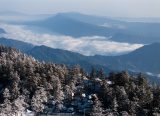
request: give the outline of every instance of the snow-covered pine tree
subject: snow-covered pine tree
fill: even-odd
[[[47,96],[46,92],[43,87],[39,87],[37,91],[36,89],[36,91],[32,98],[31,105],[32,110],[35,111],[36,116],[37,116],[39,112],[43,112],[44,108],[44,103],[48,102],[47,101]]]
[[[14,100],[12,104],[12,109],[14,113],[15,111],[15,116],[19,116],[16,114],[20,114],[22,116],[23,113],[28,106],[28,105],[25,101],[25,96],[23,95],[19,95],[17,99]]]
[[[95,96],[95,99],[93,107],[93,113],[90,115],[95,116],[103,116],[102,111],[103,113],[102,104],[100,100],[99,100],[97,96]]]
[[[4,116],[12,116],[13,113],[12,106],[10,99],[11,96],[9,91],[8,88],[5,88],[4,92],[3,93],[4,100],[3,104],[0,105],[1,109],[0,107],[1,113],[1,115]]]

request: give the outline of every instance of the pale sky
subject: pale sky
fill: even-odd
[[[34,14],[55,14],[61,12],[78,12],[86,14],[97,15],[115,17],[160,17],[160,0],[0,0],[0,11],[5,11],[5,10],[21,12],[21,13]]]

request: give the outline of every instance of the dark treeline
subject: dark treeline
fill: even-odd
[[[86,112],[87,115],[92,115],[99,116],[103,115],[108,116],[120,115],[125,116],[129,115],[134,116],[154,116],[159,115],[160,101],[160,86],[157,86],[156,83],[150,84],[148,82],[148,78],[143,76],[141,73],[136,76],[130,76],[126,71],[120,72],[116,74],[113,72],[109,72],[109,77],[105,77],[103,69],[96,70],[93,65],[89,74],[82,68],[78,65],[73,66],[72,68],[63,64],[58,66],[56,63],[51,63],[39,62],[32,57],[22,53],[14,48],[10,47],[5,47],[2,45],[0,45],[0,106],[0,110],[1,114],[11,116],[27,109],[34,111],[37,116],[40,113],[44,113],[48,109],[44,105],[48,107],[53,107],[49,104],[51,99],[55,101],[54,105],[56,108],[51,112],[58,112],[56,104],[62,103],[66,106],[70,106],[71,102],[75,100],[76,98],[80,98],[82,104],[85,104],[84,99],[82,95],[84,92],[85,96],[94,95],[91,100],[93,101],[93,105],[90,106]],[[79,94],[76,95],[77,91],[75,93],[77,87],[82,88],[78,90]],[[65,100],[62,96],[66,95]],[[74,92],[74,98],[72,95]]]

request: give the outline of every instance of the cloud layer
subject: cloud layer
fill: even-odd
[[[59,35],[55,35],[43,33],[33,32],[33,31],[28,29],[24,29],[24,26],[2,24],[0,24],[0,27],[4,29],[7,33],[0,36],[16,40],[18,40],[30,43],[37,45],[45,45],[54,48],[58,48],[71,51],[77,52],[87,56],[96,54],[101,55],[111,56],[116,55],[125,54],[134,50],[138,48],[144,46],[141,44],[136,44],[122,43],[110,41],[109,38],[101,37],[102,36],[85,37],[75,38],[68,36]]]

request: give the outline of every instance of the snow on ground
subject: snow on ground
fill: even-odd
[[[17,116],[34,116],[34,112],[30,111],[31,110],[27,110],[23,112],[22,115],[21,114],[19,111],[18,115],[16,115]],[[14,116],[15,116],[15,115],[13,115]]]
[[[23,113],[24,115],[25,116],[34,116],[34,112],[30,111],[31,110],[27,110]]]

